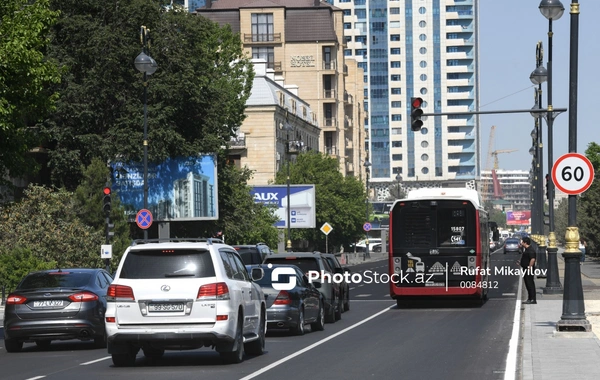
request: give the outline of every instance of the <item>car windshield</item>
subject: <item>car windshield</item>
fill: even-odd
[[[315,258],[304,258],[298,257],[291,259],[287,259],[284,257],[271,257],[267,259],[268,263],[276,264],[289,265],[294,265],[300,268],[300,270],[304,273],[311,271],[320,271],[320,268]]]
[[[146,279],[172,277],[194,277],[198,278],[215,276],[215,271],[210,254],[207,250],[177,249],[167,249],[163,250],[150,250],[130,251],[124,262],[120,275],[121,278],[138,279]]]
[[[27,276],[20,284],[17,289],[21,290],[45,288],[80,288],[86,286],[89,282],[91,277],[91,273],[80,273],[63,271],[65,272],[56,272],[34,273]]]

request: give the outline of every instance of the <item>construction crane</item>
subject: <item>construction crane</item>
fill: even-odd
[[[495,170],[499,170],[498,154],[505,153],[509,153],[517,151],[517,149],[510,149],[508,150],[496,150],[491,152],[490,155],[493,156],[494,160],[494,165],[493,169]]]
[[[489,187],[490,183],[493,183],[493,198],[499,199],[503,197],[502,191],[496,172],[499,168],[498,154],[509,153],[517,151],[516,149],[502,150],[492,150],[494,145],[495,132],[496,126],[492,126],[490,132],[489,140],[488,145],[488,154],[486,160],[485,171],[491,171],[491,181],[482,181],[482,186],[481,195],[484,201],[489,200],[488,195]],[[493,162],[493,168],[492,165],[492,160]]]
[[[498,154],[503,153],[509,153],[517,151],[517,149],[512,149],[510,150],[496,150],[490,153],[494,158],[494,167],[491,172],[494,189],[494,198],[499,199],[504,197],[502,189],[497,176],[496,170],[499,170]]]
[[[494,140],[496,126],[492,126],[490,132],[488,147],[488,151],[487,149],[488,154],[486,159],[485,170],[489,170],[491,169],[490,165],[491,165],[492,152]],[[484,201],[488,200],[487,199],[488,192],[489,186],[490,181],[482,181],[482,186],[481,195]]]

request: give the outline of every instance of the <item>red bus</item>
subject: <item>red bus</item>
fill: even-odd
[[[488,288],[497,287],[497,283],[489,280],[489,238],[488,215],[482,205],[480,197],[476,190],[460,188],[411,190],[406,198],[395,202],[390,212],[389,239],[389,259],[390,295],[400,305],[407,300],[437,297],[464,297],[486,299]]]

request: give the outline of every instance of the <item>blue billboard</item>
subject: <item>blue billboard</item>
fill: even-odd
[[[287,185],[270,185],[268,186],[254,186],[251,191],[255,202],[259,202],[268,205],[276,207],[275,213],[279,217],[279,221],[274,224],[278,228],[287,228],[287,222],[288,212],[287,205],[288,195],[290,200],[290,208],[289,215],[291,228],[316,228],[316,222],[315,185],[289,185],[289,195]]]
[[[218,220],[218,197],[216,157],[214,154],[202,154],[192,157],[169,158],[160,163],[148,164],[148,208],[151,212],[155,221],[183,221]],[[133,222],[138,211],[144,208],[144,168],[143,163],[127,163],[117,162],[111,164],[112,169],[112,188],[125,208],[125,213],[128,217],[129,221]]]

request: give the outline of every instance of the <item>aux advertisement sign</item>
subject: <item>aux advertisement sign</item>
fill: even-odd
[[[316,228],[315,185],[290,185],[290,228]],[[274,224],[278,228],[287,228],[287,202],[288,196],[287,189],[287,185],[271,185],[267,186],[254,186],[251,191],[255,202],[259,202],[275,208],[275,214],[279,217],[279,221]]]
[[[528,211],[507,211],[506,214],[507,221],[507,225],[530,225],[531,223],[531,211],[527,210]]]

